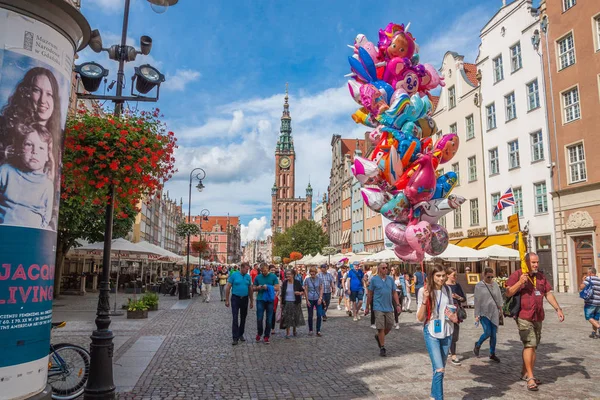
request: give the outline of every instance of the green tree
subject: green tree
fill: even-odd
[[[284,233],[275,233],[273,239],[274,244],[273,255],[281,257],[289,257],[290,253],[296,251],[305,255],[310,254],[315,254],[321,251],[321,249],[329,243],[329,238],[323,231],[320,225],[311,220],[302,220],[291,227]]]

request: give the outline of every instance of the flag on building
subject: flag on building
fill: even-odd
[[[495,216],[503,210],[504,208],[515,205],[515,199],[514,199],[512,187],[510,187],[500,198],[494,209],[493,214],[493,216]]]
[[[525,274],[529,272],[529,268],[525,260],[527,252],[527,249],[523,238],[523,234],[520,230],[518,233],[518,243],[520,259],[521,269],[523,274]]]

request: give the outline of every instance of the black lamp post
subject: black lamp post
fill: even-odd
[[[202,222],[204,221],[208,221],[208,216],[210,215],[210,211],[208,209],[204,209],[201,211],[200,228],[200,240],[202,240]],[[203,266],[203,258],[202,258],[199,253],[200,262],[200,266]],[[206,242],[207,244],[207,250],[208,248],[208,242]]]
[[[198,183],[195,188],[200,192],[205,188],[202,181],[206,176],[206,172],[201,168],[195,168],[190,172],[189,183],[188,211],[188,223],[191,223],[191,204],[192,184],[195,179]],[[187,259],[186,280],[185,284],[182,282],[179,283],[179,299],[189,299],[189,282],[190,268],[189,257],[191,249],[190,246],[190,235],[188,230],[187,239]]]
[[[90,371],[84,394],[84,400],[110,400],[115,399],[115,388],[112,362],[114,347],[113,339],[114,335],[109,328],[111,323],[109,297],[109,283],[110,275],[115,187],[111,185],[109,202],[106,207],[102,275],[100,285],[96,322],[96,330],[92,332],[90,348]],[[93,31],[90,40],[90,48],[96,52],[107,51],[111,59],[119,62],[116,85],[116,95],[112,96],[77,93],[78,99],[107,100],[114,102],[114,115],[121,116],[123,103],[128,100],[154,102],[158,100],[158,88],[165,78],[161,75],[155,80],[151,70],[147,77],[141,72],[136,71],[136,79],[149,82],[153,84],[144,94],[157,85],[157,97],[151,98],[137,95],[133,95],[133,84],[131,97],[123,96],[124,78],[124,66],[126,62],[135,60],[137,54],[147,55],[151,51],[152,39],[143,35],[140,41],[141,51],[137,50],[131,46],[126,45],[127,32],[131,0],[125,0],[121,41],[120,45],[114,45],[109,48],[103,48],[100,34],[97,30]],[[85,88],[90,92],[98,89],[100,81],[109,73],[96,63],[88,63],[74,68],[81,78]],[[169,6],[176,4],[179,0],[147,0],[157,12],[163,11]]]

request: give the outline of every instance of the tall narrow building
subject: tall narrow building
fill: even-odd
[[[289,107],[288,87],[286,83],[286,91],[281,122],[280,134],[275,151],[275,182],[271,190],[272,198],[272,210],[271,227],[274,232],[282,233],[287,229],[301,220],[312,218],[312,200],[313,190],[309,182],[306,191],[306,198],[295,198],[295,165],[296,157],[292,135],[291,119]]]

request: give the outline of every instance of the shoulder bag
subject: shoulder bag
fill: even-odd
[[[579,297],[586,301],[591,299],[594,293],[593,288],[593,281],[590,277],[589,284],[590,285],[586,285],[579,293]]]

